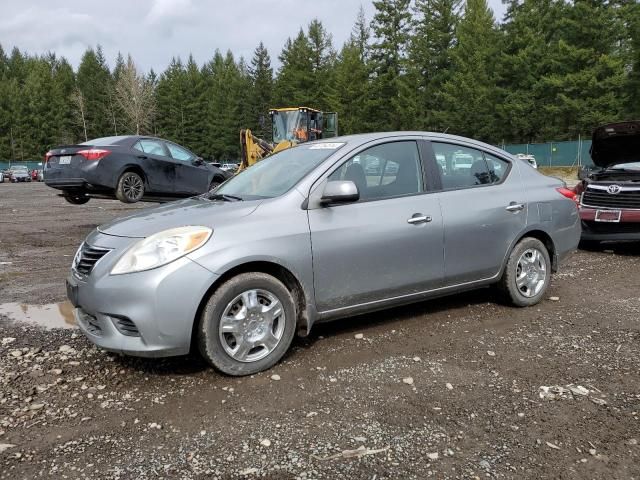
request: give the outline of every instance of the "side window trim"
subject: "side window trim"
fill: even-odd
[[[488,187],[500,185],[506,181],[512,170],[513,162],[497,154],[488,152],[482,148],[474,145],[467,145],[462,143],[451,141],[447,139],[430,139],[425,141],[428,145],[430,149],[430,153],[434,168],[437,161],[434,148],[433,147],[433,143],[452,145],[458,147],[471,149],[480,152],[482,155],[483,160],[488,171],[490,170],[486,155],[491,155],[501,160],[505,161],[508,165],[504,175],[498,182],[483,184],[458,187],[447,189],[445,189],[442,181],[442,177],[438,168],[436,168],[435,177],[438,181],[434,183],[439,184],[439,189],[435,191],[445,192]]]

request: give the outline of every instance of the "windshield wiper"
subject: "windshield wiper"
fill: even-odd
[[[221,200],[229,202],[239,201],[243,201],[244,200],[240,197],[236,196],[227,194],[221,194],[210,192],[202,195],[202,197],[211,200]]]

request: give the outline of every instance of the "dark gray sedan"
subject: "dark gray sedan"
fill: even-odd
[[[287,352],[296,331],[307,335],[313,324],[495,284],[512,305],[523,307],[534,305],[544,299],[552,274],[579,243],[580,225],[575,195],[558,180],[544,176],[526,163],[495,147],[469,139],[443,134],[398,132],[361,135],[302,144],[261,161],[208,194],[148,210],[102,226],[89,235],[76,254],[67,286],[79,326],[94,343],[109,350],[140,356],[184,355],[195,344],[212,366],[229,375],[248,375],[271,367]]]

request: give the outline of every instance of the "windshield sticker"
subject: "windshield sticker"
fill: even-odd
[[[343,143],[329,143],[323,142],[325,143],[320,143],[311,145],[308,149],[327,149],[334,150],[339,148],[345,144]]]

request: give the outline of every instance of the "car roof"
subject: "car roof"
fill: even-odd
[[[395,137],[408,137],[415,136],[422,137],[426,140],[432,141],[451,142],[464,144],[484,150],[492,151],[511,158],[511,154],[493,145],[469,138],[450,134],[436,132],[414,131],[391,131],[389,132],[382,132],[358,134],[329,138],[306,143],[345,143],[352,147],[356,147],[377,140],[392,139]]]

